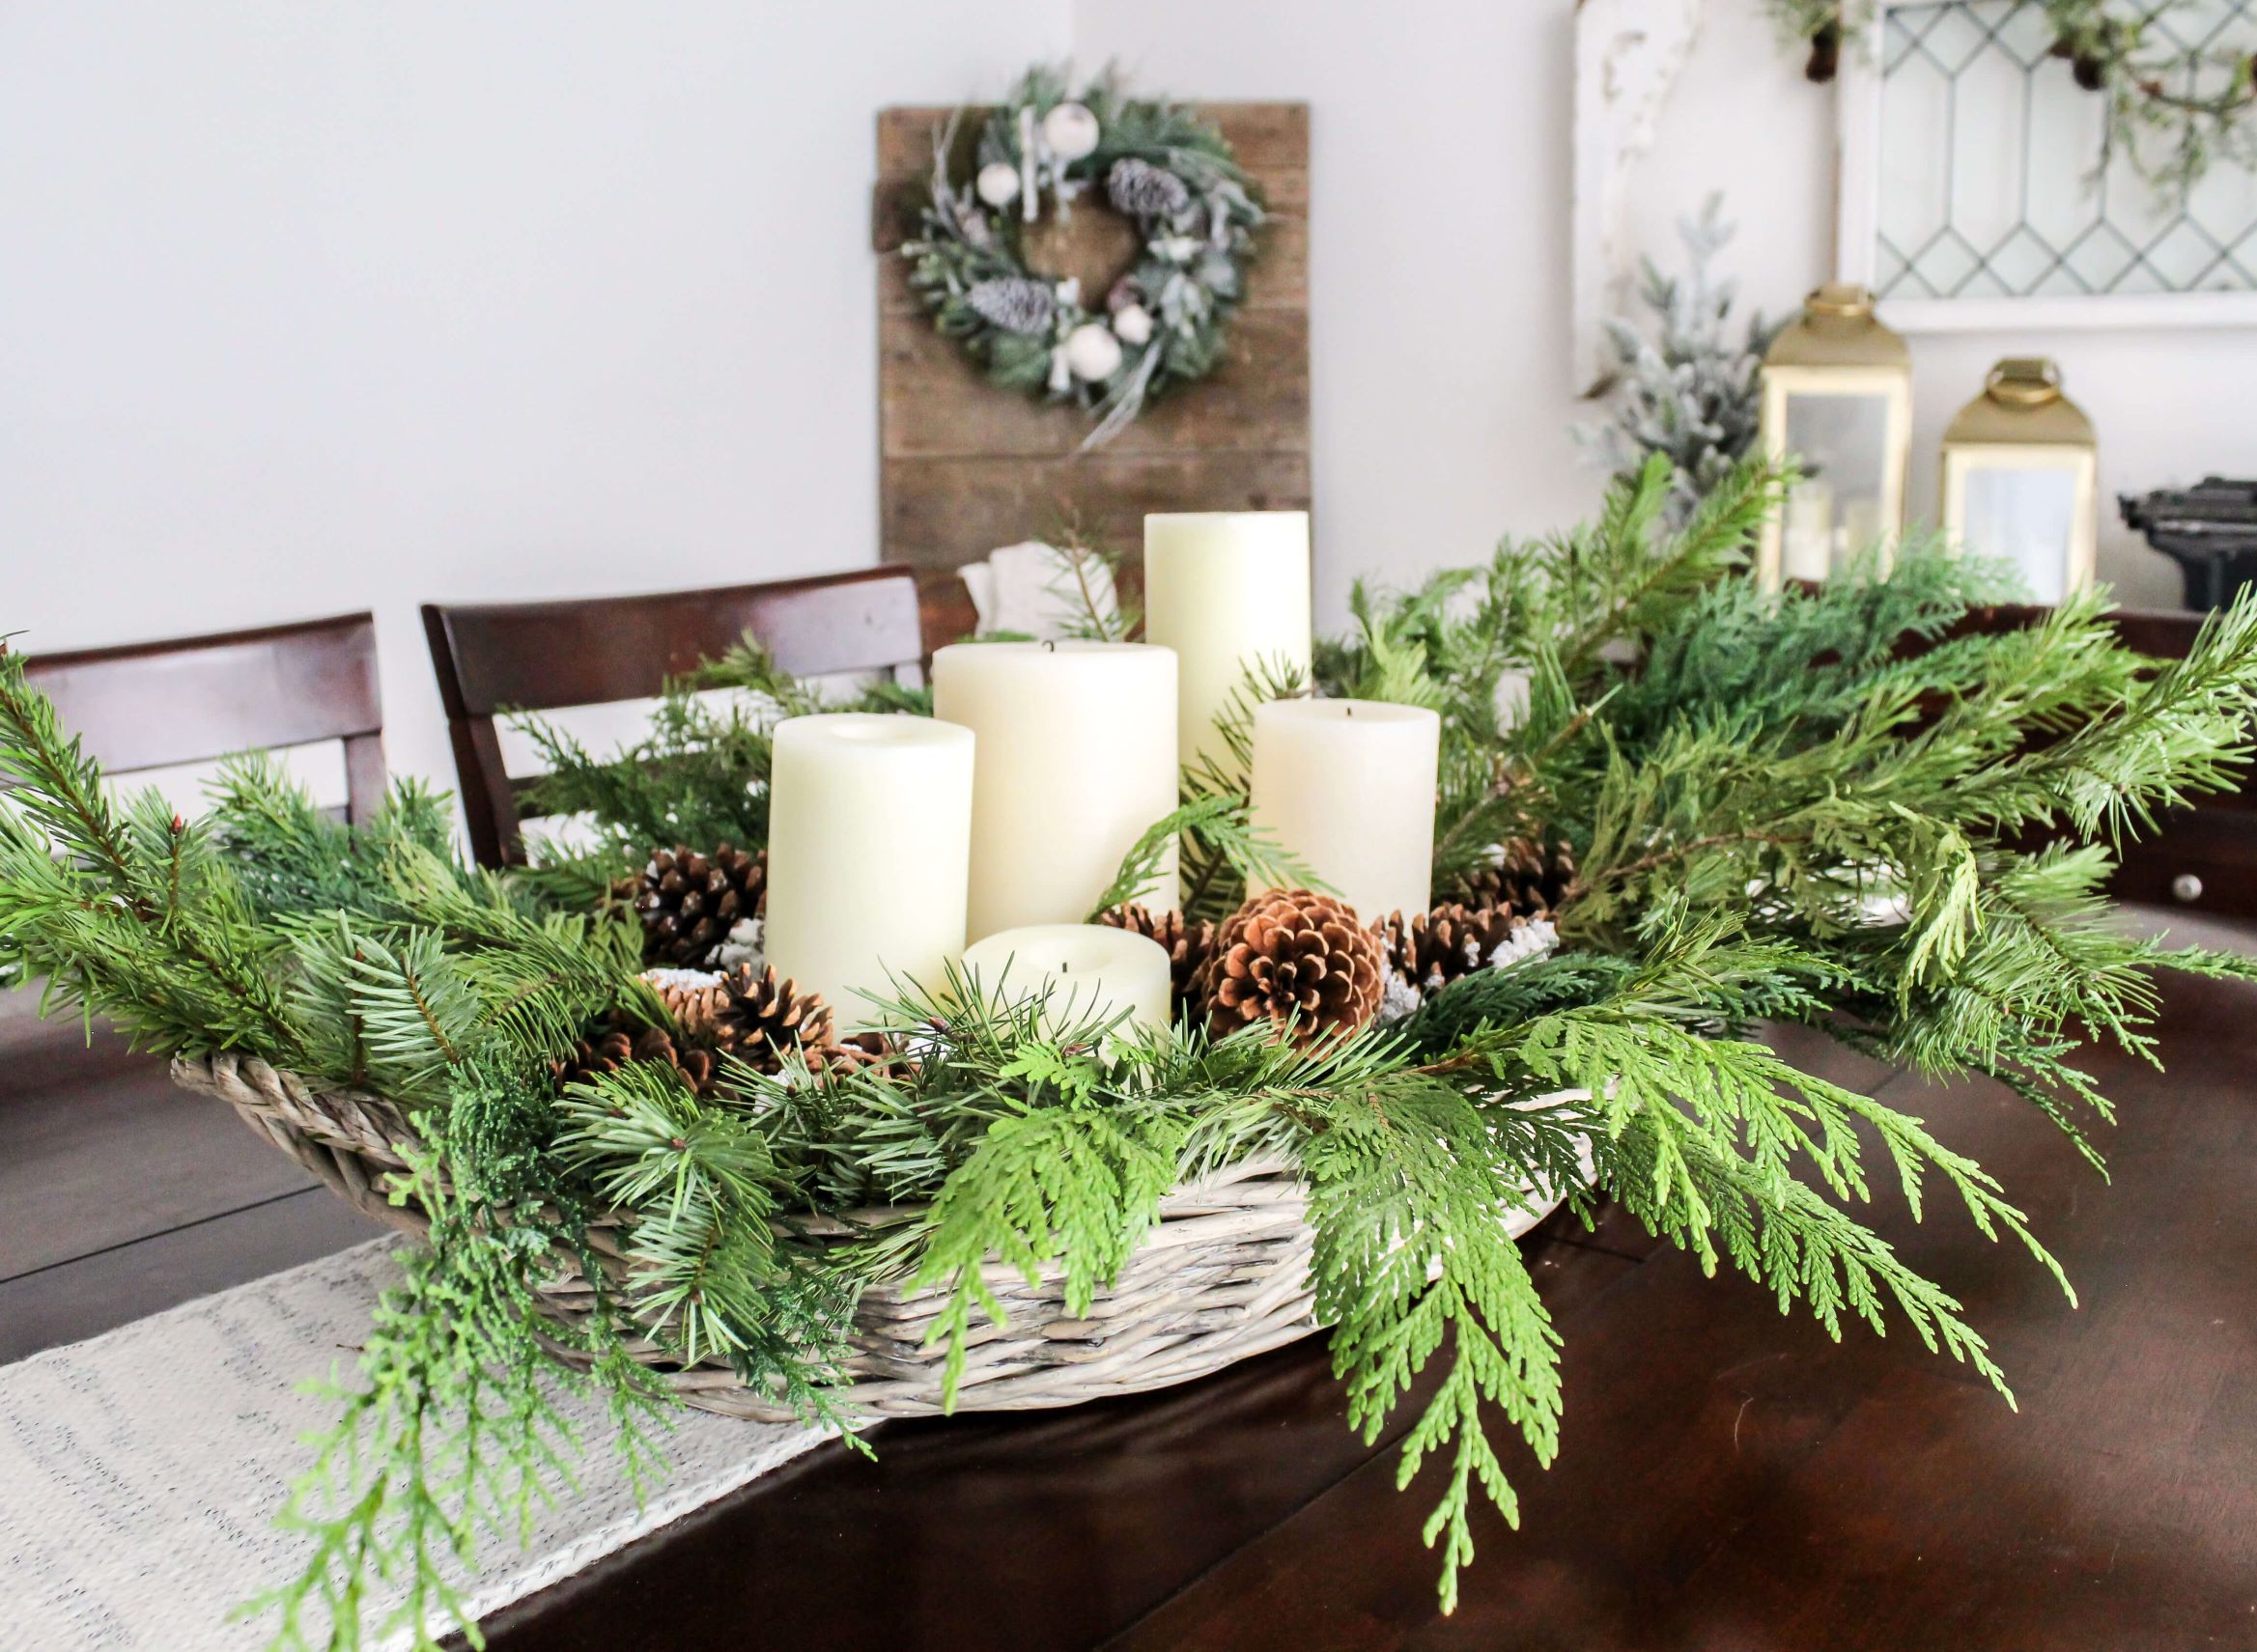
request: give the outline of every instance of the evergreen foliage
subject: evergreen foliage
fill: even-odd
[[[1681,278],[1663,274],[1650,258],[1641,261],[1640,301],[1653,319],[1657,336],[1650,341],[1626,318],[1610,318],[1604,325],[1613,359],[1609,379],[1613,404],[1607,419],[1578,428],[1574,434],[1621,478],[1634,477],[1650,453],[1667,456],[1673,467],[1669,519],[1679,524],[1753,448],[1761,423],[1761,362],[1779,327],[1753,316],[1736,344],[1727,332],[1736,295],[1735,282],[1713,278],[1710,264],[1733,238],[1734,228],[1722,220],[1722,196],[1711,194],[1698,218],[1679,220],[1687,271]]]
[[[639,870],[654,847],[687,843],[705,850],[719,844],[758,845],[767,842],[767,788],[774,759],[770,729],[779,717],[828,712],[931,713],[930,691],[880,681],[833,697],[779,669],[768,649],[748,635],[719,658],[663,687],[644,738],[606,756],[591,753],[579,740],[549,719],[523,713],[513,721],[530,737],[545,768],[522,804],[527,816],[575,817],[594,830],[595,846],[578,852],[555,843],[540,844],[536,883],[554,900],[582,907],[603,901],[619,875]]]
[[[1255,1157],[1296,1164],[1310,1196],[1315,1293],[1355,1425],[1374,1439],[1429,1360],[1442,1379],[1405,1437],[1400,1477],[1430,1479],[1446,1606],[1469,1558],[1474,1498],[1516,1512],[1499,1421],[1543,1465],[1558,1446],[1559,1338],[1501,1221],[1548,1188],[1588,1213],[1579,1157],[1589,1153],[1600,1190],[1710,1269],[1729,1263],[1827,1329],[1900,1324],[2005,1389],[2005,1377],[1958,1304],[1855,1219],[1879,1176],[1920,1208],[1929,1189],[2060,1274],[2002,1189],[1909,1115],[1800,1072],[1756,1040],[1763,1022],[1796,1022],[1926,1074],[1993,1076],[2052,1119],[2095,1163],[2107,1103],[2073,1060],[2094,1039],[2148,1053],[2158,969],[2245,973],[2243,962],[2127,936],[2102,895],[2116,841],[2245,765],[2257,690],[2257,601],[2216,617],[2185,661],[2153,662],[2122,647],[2098,598],[2078,597],[2015,632],[1963,627],[1998,574],[1912,545],[1886,574],[1766,597],[1737,574],[1781,478],[1743,466],[1672,530],[1670,462],[1655,457],[1592,524],[1395,594],[1358,588],[1353,634],[1318,651],[1320,686],[1434,707],[1444,719],[1437,883],[1482,867],[1506,841],[1567,844],[1576,869],[1555,910],[1561,949],[1440,987],[1402,1021],[1303,1049],[1255,1029],[1058,1027],[1038,995],[955,978],[878,1006],[889,1060],[762,1074],[728,1059],[706,1098],[656,1062],[560,1086],[553,1064],[603,1017],[680,1030],[637,974],[639,927],[606,892],[652,845],[705,833],[759,848],[772,718],[824,704],[748,647],[698,679],[738,697],[725,711],[673,687],[651,742],[604,761],[552,737],[558,800],[592,814],[603,843],[582,860],[499,877],[464,866],[444,841],[437,799],[409,785],[358,830],[334,825],[267,765],[233,765],[196,823],[149,797],[119,804],[6,651],[0,668],[0,962],[44,979],[51,1003],[110,1015],[158,1050],[244,1050],[323,1086],[368,1086],[404,1104],[424,1145],[390,1191],[431,1219],[430,1246],[409,1252],[288,1520],[310,1538],[307,1571],[268,1597],[285,1645],[355,1645],[382,1589],[381,1628],[435,1646],[482,1536],[520,1534],[577,1457],[556,1395],[601,1391],[637,1483],[655,1470],[663,1391],[628,1350],[727,1362],[743,1381],[837,1427],[841,1347],[861,1290],[880,1278],[938,1289],[951,1384],[972,1339],[1004,1311],[981,1268],[1061,1272],[1073,1305],[1118,1277],[1175,1183]],[[1253,831],[1232,759],[1254,701],[1302,685],[1256,676],[1226,721],[1225,758],[1186,773],[1183,804],[1132,849],[1106,902],[1134,897],[1179,840],[1193,910],[1307,871]],[[593,1311],[575,1329],[530,1323],[560,1258],[590,1281]],[[876,1208],[846,1243],[813,1241],[808,1220]],[[919,699],[887,688],[860,704],[917,714]]]

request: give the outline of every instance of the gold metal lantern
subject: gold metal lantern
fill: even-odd
[[[1767,522],[1759,546],[1758,576],[1766,588],[1777,588],[1783,579],[1823,580],[1871,545],[1890,546],[1903,528],[1911,421],[1910,355],[1903,339],[1876,319],[1873,294],[1861,287],[1831,283],[1809,294],[1802,317],[1781,332],[1766,353],[1762,375],[1761,439],[1764,453],[1775,462],[1792,457],[1803,473],[1780,513]]]
[[[2012,358],[2000,361],[1989,374],[1985,391],[1960,412],[1946,431],[1942,448],[1943,524],[1948,538],[1967,553],[2008,561],[2019,570],[2036,602],[2052,605],[2095,577],[2098,523],[2096,438],[2088,416],[2062,394],[2060,372],[2049,359]]]

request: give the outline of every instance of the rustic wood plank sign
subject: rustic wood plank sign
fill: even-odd
[[[1198,106],[1221,129],[1266,200],[1269,213],[1249,276],[1247,300],[1227,331],[1228,359],[1210,376],[1163,399],[1103,449],[1077,454],[1090,422],[1078,408],[1042,404],[988,383],[952,340],[939,336],[906,282],[906,264],[894,254],[911,224],[910,196],[929,177],[935,144],[950,109],[904,106],[880,113],[874,218],[880,343],[881,534],[884,561],[916,567],[937,635],[969,630],[971,607],[951,571],[1006,544],[1056,536],[1065,523],[1134,559],[1146,511],[1308,508],[1311,496],[1308,272],[1309,110],[1305,103],[1227,103]],[[1132,262],[1136,248],[1109,209],[1085,197],[1068,223],[1030,238],[1028,260],[1045,274],[1081,276],[1086,291],[1100,291]],[[983,111],[968,111],[958,126],[963,137],[976,135]]]

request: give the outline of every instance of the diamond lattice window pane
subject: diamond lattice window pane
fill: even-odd
[[[2069,64],[2051,54],[2052,33],[2038,0],[1935,0],[1887,9],[1878,56],[1882,78],[1875,280],[1882,296],[1960,298],[2257,290],[2257,171],[2221,157],[2184,203],[2162,199],[2121,154],[2103,165],[2106,99],[2076,87]],[[2197,0],[2160,18],[2175,41],[2222,54],[2257,51],[2257,0]]]

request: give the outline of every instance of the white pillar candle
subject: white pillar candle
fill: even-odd
[[[1128,1014],[1120,1031],[1138,1027],[1164,1029],[1171,1022],[1171,968],[1168,951],[1145,936],[1107,926],[1058,924],[1010,928],[976,941],[966,950],[961,966],[972,986],[990,1003],[1007,1005],[1045,995],[1040,1024],[1055,1035]]]
[[[1180,749],[1185,764],[1205,758],[1223,767],[1229,756],[1214,723],[1253,669],[1273,667],[1306,676],[1310,668],[1312,645],[1311,561],[1308,514],[1304,512],[1150,514],[1144,520],[1144,622],[1147,640],[1174,649],[1179,657]]]
[[[1148,827],[1173,810],[1178,801],[1176,657],[1168,649],[1141,644],[1066,642],[955,644],[937,650],[933,663],[935,715],[976,733],[968,936],[973,939],[1033,923],[1076,924],[1086,918],[1116,874],[1125,854]],[[1178,885],[1171,845],[1157,881],[1142,898],[1162,910],[1177,905]]]
[[[866,1021],[872,1009],[862,993],[889,993],[896,980],[939,988],[945,965],[962,954],[965,938],[975,739],[971,730],[920,716],[827,713],[783,720],[775,727],[764,951],[778,976],[823,995],[842,1031]]]
[[[1429,905],[1440,736],[1439,714],[1425,708],[1361,700],[1302,699],[1266,703],[1254,712],[1251,797],[1253,824],[1308,865],[1316,878],[1331,885],[1366,925],[1378,925],[1394,912],[1424,912]]]

